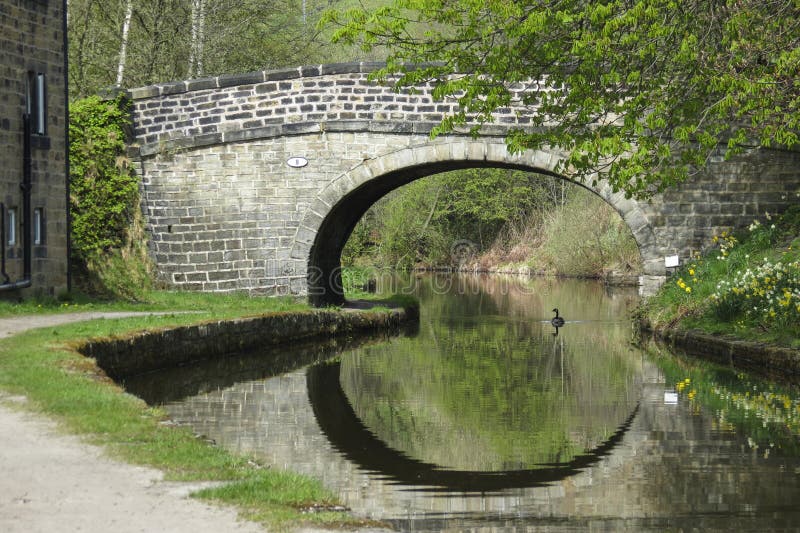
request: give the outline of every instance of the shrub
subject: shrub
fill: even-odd
[[[84,262],[94,259],[97,254],[122,245],[138,202],[138,182],[125,155],[125,132],[129,119],[127,105],[121,96],[111,101],[104,101],[95,96],[70,104],[70,177],[72,229],[72,249],[73,259]]]
[[[545,222],[542,228],[544,243],[542,250],[546,256],[544,263],[553,267],[557,274],[577,276],[601,276],[608,268],[624,272],[635,270],[639,267],[640,257],[637,245],[630,231],[621,218],[605,201],[591,192],[579,188],[570,198],[564,206],[555,209]]]
[[[121,95],[113,100],[103,100],[94,96],[70,104],[70,206],[72,221],[72,248],[71,259],[76,271],[83,278],[77,280],[82,289],[130,300],[139,300],[152,285],[152,268],[147,253],[139,206],[138,181],[126,156],[125,133],[129,125],[128,104]]]

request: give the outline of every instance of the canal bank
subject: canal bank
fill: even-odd
[[[634,320],[644,336],[651,336],[696,355],[713,358],[723,363],[757,369],[762,372],[796,378],[800,372],[800,206],[794,206],[777,216],[765,213],[762,218],[756,217],[749,227],[736,232],[724,231],[714,237],[706,251],[683,258],[657,293],[647,298],[634,312]]]
[[[404,323],[418,318],[419,312],[416,306],[401,308],[383,308],[377,311],[349,309],[341,310],[313,310],[288,313],[272,313],[268,315],[207,322],[185,326],[156,330],[138,331],[115,338],[92,339],[77,347],[80,353],[95,360],[100,368],[114,379],[163,369],[250,350],[257,347],[274,346],[308,339],[348,335],[377,331],[395,331]]]
[[[683,330],[674,328],[659,330],[653,330],[647,322],[639,321],[637,326],[642,337],[650,337],[692,355],[705,357],[719,363],[728,364],[735,367],[750,369],[771,376],[780,376],[791,379],[800,376],[800,350],[784,346],[779,346],[764,342],[744,340],[731,335],[709,333],[698,329]]]
[[[234,510],[188,498],[188,494],[211,483],[242,482],[286,492],[286,485],[298,485],[303,490],[288,499],[274,498],[269,503],[270,511],[260,512],[252,500],[245,506],[255,522],[286,528],[302,522],[313,529],[324,529],[328,524],[349,521],[341,512],[325,521],[302,514],[300,503],[318,499],[324,503],[331,498],[311,481],[268,471],[261,465],[210,446],[188,430],[165,424],[164,412],[150,408],[103,377],[101,371],[71,348],[85,344],[86,337],[139,338],[141,333],[132,333],[149,321],[164,323],[150,326],[152,335],[169,336],[168,331],[197,328],[222,331],[225,322],[254,323],[256,317],[200,325],[167,325],[170,321],[191,322],[191,316],[167,318],[141,314],[123,319],[118,314],[69,316],[69,314],[0,318],[0,330],[11,337],[0,341],[0,426],[2,434],[0,468],[4,473],[0,486],[0,530],[7,531],[151,531],[261,531],[259,524],[239,520]],[[379,309],[366,312],[340,311],[299,311],[291,314],[307,325],[303,334],[353,335],[371,328],[384,328],[415,315],[402,310]],[[294,518],[269,518],[274,508],[295,509]],[[312,333],[313,322],[328,326]],[[333,320],[328,314],[340,314],[341,320]],[[69,323],[87,318],[103,320]]]

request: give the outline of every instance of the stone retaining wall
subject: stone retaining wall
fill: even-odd
[[[729,336],[712,334],[697,330],[675,330],[671,329],[655,332],[644,327],[642,331],[652,334],[654,338],[686,351],[689,355],[706,357],[718,362],[742,368],[753,369],[763,374],[785,378],[800,376],[800,350],[753,341],[748,341]]]
[[[303,312],[277,313],[261,316],[218,321],[157,331],[143,331],[121,338],[104,339],[91,341],[78,349],[82,354],[96,360],[99,367],[114,379],[181,365],[204,359],[222,356],[262,346],[279,344],[319,336],[345,335],[363,331],[396,329],[405,321],[417,318],[417,309],[396,309],[383,312],[334,311],[320,310]]]

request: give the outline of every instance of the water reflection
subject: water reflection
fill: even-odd
[[[427,321],[419,338],[397,338],[390,347],[376,346],[351,351],[342,355],[340,379],[345,395],[362,422],[387,445],[419,460],[438,465],[440,469],[494,472],[548,468],[569,463],[606,442],[631,415],[640,399],[641,358],[623,343],[608,344],[610,330],[620,326],[596,321],[602,309],[574,308],[575,315],[586,319],[570,325],[571,333],[552,340],[550,318],[530,309],[527,320],[506,320],[491,300],[480,303],[485,315],[472,315],[467,307],[456,312],[455,305],[443,315],[448,322],[457,321],[457,327]],[[501,294],[510,307],[528,304],[524,299],[525,284],[507,286]],[[456,304],[463,296],[457,293],[438,296],[438,301],[452,299]],[[497,280],[488,277],[467,279],[483,284],[497,284]],[[494,286],[482,291],[468,291],[478,297],[491,293]],[[563,298],[565,291],[551,292],[553,298]]]
[[[307,373],[309,397],[316,419],[331,444],[342,454],[362,469],[380,475],[382,479],[421,490],[431,487],[436,491],[481,492],[485,493],[512,488],[542,486],[578,473],[582,469],[597,462],[618,444],[631,424],[638,410],[638,404],[619,428],[602,443],[579,455],[575,454],[566,461],[557,460],[549,463],[535,463],[532,469],[521,468],[517,465],[509,465],[505,469],[459,470],[449,469],[443,464],[427,463],[416,459],[401,451],[393,449],[383,440],[366,427],[352,408],[340,384],[340,363],[321,363],[311,367]]]
[[[412,280],[422,303],[422,320],[416,337],[398,336],[369,345],[343,346],[295,360],[294,370],[269,377],[269,369],[248,377],[244,369],[259,359],[242,360],[232,366],[235,377],[215,386],[208,376],[227,373],[223,367],[207,368],[194,382],[203,392],[165,406],[175,420],[233,450],[319,478],[359,515],[389,521],[403,531],[438,531],[476,529],[491,531],[610,531],[719,530],[784,531],[800,528],[800,466],[795,435],[776,437],[788,426],[774,423],[774,411],[764,411],[770,422],[735,413],[757,409],[736,399],[755,387],[748,377],[741,390],[723,389],[723,373],[696,369],[682,359],[633,348],[625,312],[636,302],[635,292],[610,291],[595,283],[552,280],[508,281],[476,276],[452,278],[449,293],[442,294],[446,280],[440,276]],[[664,393],[689,378],[696,396],[680,391],[676,402],[666,402]],[[793,393],[763,386],[764,397],[800,405]],[[550,309],[557,306],[569,321],[554,338]],[[299,368],[295,364],[322,360],[338,351],[338,360]],[[721,397],[729,404],[702,402]]]

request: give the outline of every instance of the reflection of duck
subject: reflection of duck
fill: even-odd
[[[562,317],[559,317],[559,312],[558,308],[555,308],[551,311],[555,312],[555,317],[551,319],[551,324],[556,328],[560,327],[564,325],[565,321]]]

